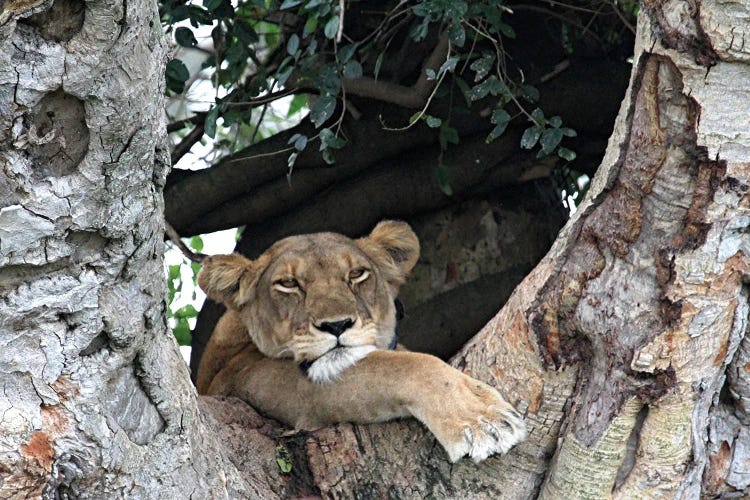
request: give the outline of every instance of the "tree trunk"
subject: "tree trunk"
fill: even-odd
[[[441,450],[424,446],[430,439],[422,429],[409,423],[363,427],[341,426],[316,433],[307,445],[312,471],[321,490],[336,497],[356,496],[364,488],[398,497],[439,496],[499,498],[691,498],[724,493],[749,494],[747,413],[749,396],[747,321],[748,223],[749,133],[745,122],[750,113],[748,54],[742,42],[748,13],[741,4],[705,2],[692,12],[684,2],[651,2],[641,10],[631,84],[607,152],[586,201],[561,234],[550,252],[514,293],[503,309],[453,360],[454,365],[494,385],[526,412],[530,437],[506,456],[492,459],[478,468],[465,462],[445,467]],[[332,466],[345,461],[344,473]]]
[[[140,498],[275,497],[306,490],[278,474],[273,441],[257,417],[225,404],[201,406],[165,319],[165,285],[163,277],[163,187],[168,169],[163,96],[166,47],[154,2],[135,0],[57,0],[51,8],[51,2],[6,3],[0,21],[0,253],[0,498]],[[230,457],[225,449],[228,441],[244,451],[241,457]],[[224,424],[233,417],[242,427]]]
[[[746,47],[748,5],[706,1],[693,11],[686,2],[643,2],[630,87],[603,162],[584,203],[549,252],[490,323],[453,359],[454,365],[494,385],[525,413],[530,437],[507,455],[476,465],[466,459],[452,466],[433,438],[414,420],[367,426],[340,425],[307,434],[280,436],[275,425],[240,403],[197,398],[165,322],[162,271],[162,188],[167,169],[162,108],[164,47],[154,6],[144,1],[87,1],[82,25],[16,19],[32,11],[14,12],[10,6],[0,15],[0,108],[0,348],[0,497],[265,498],[313,495],[343,498],[395,497],[514,498],[686,498],[749,491],[750,343],[747,337],[750,205],[748,201],[750,88],[750,53]],[[280,473],[276,455],[293,464],[291,474]],[[18,8],[49,11],[49,2],[34,7],[28,1]],[[66,15],[80,4],[58,0]]]

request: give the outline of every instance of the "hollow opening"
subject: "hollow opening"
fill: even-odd
[[[85,109],[82,101],[60,89],[43,97],[28,119],[28,146],[27,150],[37,165],[35,172],[39,177],[59,177],[73,173],[88,151],[89,141],[89,131],[85,119]]]
[[[55,0],[52,6],[48,9],[32,15],[27,18],[20,20],[19,23],[33,27],[43,39],[59,42],[65,42],[70,40],[75,35],[81,31],[83,25],[85,13],[85,6],[83,0]]]

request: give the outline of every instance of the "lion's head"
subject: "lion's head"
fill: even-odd
[[[325,382],[335,379],[345,369],[376,349],[386,349],[394,342],[396,315],[394,301],[400,287],[420,256],[418,238],[405,222],[383,221],[366,237],[354,240],[336,233],[320,233],[289,237],[279,241],[253,262],[237,254],[213,256],[206,259],[198,279],[199,284],[209,297],[237,311],[259,350],[271,358],[291,357],[308,367],[307,374],[312,381]]]

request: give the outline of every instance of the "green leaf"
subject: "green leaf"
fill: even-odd
[[[457,56],[451,56],[442,64],[438,71],[438,78],[446,72],[453,72],[456,66],[459,59]]]
[[[384,55],[384,52],[381,52],[378,56],[375,63],[373,73],[376,80],[379,76],[380,70],[381,69]]]
[[[185,82],[189,79],[190,75],[188,70],[184,63],[178,59],[172,59],[167,63],[165,71],[167,82],[167,86],[172,90],[179,93],[183,92]]]
[[[328,7],[330,6],[329,4],[330,0],[311,0],[305,5],[304,10],[309,10],[313,9],[322,5],[324,5]]]
[[[343,139],[338,137],[328,128],[323,128],[320,132],[319,138],[321,143],[320,147],[320,151],[330,148],[335,149],[340,149],[344,147],[347,142]]]
[[[308,136],[301,134],[297,133],[292,136],[288,142],[289,144],[293,144],[296,150],[300,151],[300,152],[304,150],[306,146],[308,141]]]
[[[303,37],[306,37],[315,32],[317,28],[318,22],[318,18],[315,16],[309,16],[307,19],[303,29]]]
[[[337,67],[333,64],[328,64],[322,67],[321,66],[315,81],[316,87],[322,91],[322,93],[326,93],[332,95],[336,95],[339,93],[341,84]]]
[[[491,119],[491,123],[496,124],[496,127],[491,131],[486,140],[487,144],[488,143],[499,137],[503,134],[506,129],[511,117],[508,112],[502,109],[494,111]]]
[[[193,250],[197,252],[201,252],[203,250],[204,244],[203,239],[199,236],[195,236],[191,238],[190,242],[190,246]]]
[[[522,93],[522,97],[529,102],[534,103],[538,101],[540,96],[539,92],[537,88],[531,85],[523,85],[521,89]]]
[[[203,5],[209,12],[213,12],[215,10],[222,4],[223,0],[203,0]]]
[[[543,131],[540,137],[539,142],[543,152],[546,154],[550,154],[559,144],[562,139],[563,135],[562,131],[557,128],[548,128]]]
[[[294,56],[297,52],[299,48],[300,42],[299,36],[296,34],[292,34],[289,38],[286,48],[287,52],[290,56]]]
[[[410,36],[414,41],[419,42],[423,41],[426,37],[428,33],[429,23],[429,17],[424,17],[421,23],[416,25],[412,28],[410,32]]]
[[[577,136],[577,132],[573,129],[564,127],[560,129],[562,130],[564,136],[569,137],[575,137]]]
[[[521,140],[521,147],[525,149],[530,149],[534,147],[539,139],[543,130],[543,127],[535,125],[526,129],[523,134]]]
[[[323,95],[312,105],[310,112],[310,117],[316,127],[320,127],[332,116],[336,106],[336,98],[330,95]]]
[[[180,5],[169,11],[168,15],[171,23],[176,23],[190,18],[191,10],[189,6],[184,5]]]
[[[352,79],[361,77],[363,74],[363,69],[361,65],[358,61],[354,60],[350,60],[344,65],[343,72],[343,76],[346,78]]]
[[[452,196],[453,192],[450,183],[450,173],[448,167],[442,161],[439,162],[436,170],[436,174],[439,188],[444,194],[448,196]]]
[[[539,108],[537,108],[532,111],[531,116],[536,125],[542,125],[546,124],[546,120],[543,111]]]
[[[491,117],[490,121],[494,124],[506,124],[510,121],[511,117],[507,111],[503,109],[499,109],[494,111]]]
[[[466,37],[465,30],[460,21],[455,21],[448,30],[448,36],[451,43],[458,47],[464,47]]]
[[[282,444],[275,447],[275,458],[278,465],[282,473],[287,474],[291,472],[293,467],[293,459],[292,455],[288,449]]]
[[[177,318],[190,318],[197,317],[198,313],[196,309],[192,304],[188,304],[174,312],[173,316]]]
[[[325,37],[329,39],[333,39],[336,35],[338,30],[339,22],[339,15],[334,15],[327,21],[324,27],[324,33]]]
[[[184,47],[192,47],[196,45],[197,41],[191,29],[186,27],[178,27],[175,31],[175,39],[178,44]]]
[[[439,141],[443,150],[447,149],[448,143],[454,144],[458,144],[460,140],[457,130],[444,122],[441,126],[439,136]]]
[[[250,24],[243,21],[237,20],[234,27],[234,32],[238,39],[247,45],[250,45],[258,42],[259,38],[257,33],[253,27]]]
[[[180,270],[181,266],[178,264],[174,264],[176,265],[170,265],[169,268],[169,281],[175,280],[179,278],[180,276]]]
[[[289,168],[288,177],[290,177],[292,170],[298,156],[298,152],[294,151],[296,152],[291,153],[287,160],[288,168]]]
[[[421,118],[421,112],[415,112],[414,114],[410,116],[409,121],[409,125],[411,125],[415,122]]]
[[[300,5],[302,2],[302,0],[284,0],[279,8],[281,10],[283,10],[291,8]]]
[[[194,283],[197,279],[197,277],[201,269],[201,264],[196,262],[192,262],[190,265],[191,269],[193,273],[193,277]]]
[[[485,143],[489,143],[499,137],[503,134],[507,127],[507,123],[502,123],[504,124],[499,124],[495,126],[486,139]]]
[[[338,60],[341,64],[345,64],[351,59],[355,52],[357,48],[357,44],[348,44],[338,50]]]
[[[495,58],[494,54],[489,52],[485,52],[481,57],[472,62],[469,68],[476,72],[474,82],[477,82],[482,80],[488,75],[490,70],[492,69]]]
[[[550,126],[557,128],[559,128],[562,124],[562,120],[560,116],[554,116],[550,118],[548,122]]]
[[[307,94],[297,94],[291,100],[287,114],[287,117],[290,117],[298,113],[307,103]]]
[[[497,27],[502,34],[506,37],[509,38],[514,39],[516,36],[515,32],[511,26],[505,23],[501,22],[497,24]]]
[[[293,71],[294,67],[290,65],[278,71],[276,75],[277,85],[282,86],[284,85],[291,75]]]
[[[573,151],[569,149],[562,147],[560,147],[557,152],[558,156],[568,161],[573,161],[576,157],[576,153]]]
[[[328,165],[332,165],[335,164],[335,160],[331,149],[326,149],[321,152],[321,155],[324,160]]]
[[[504,82],[500,81],[496,76],[492,75],[480,84],[472,88],[469,95],[472,100],[475,101],[484,98],[489,94],[496,95],[502,92],[507,92],[507,87]]]
[[[191,337],[190,328],[188,322],[186,318],[180,318],[176,325],[173,329],[173,333],[179,345],[183,346],[187,346],[191,345]]]
[[[429,115],[424,115],[424,117],[425,121],[429,128],[436,128],[441,126],[442,122],[440,118]]]
[[[213,139],[216,133],[216,124],[219,110],[219,106],[214,106],[208,113],[205,120],[204,125],[204,129],[207,136]]]

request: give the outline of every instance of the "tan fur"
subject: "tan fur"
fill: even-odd
[[[416,236],[406,223],[383,220],[367,237],[355,240],[331,232],[285,238],[253,262],[238,255],[208,257],[197,281],[211,299],[223,302],[229,309],[219,322],[204,352],[198,374],[198,389],[201,394],[237,396],[271,416],[300,429],[312,429],[338,422],[370,423],[413,415],[426,425],[444,447],[452,462],[468,454],[477,462],[494,453],[503,453],[526,436],[522,417],[492,387],[468,377],[431,355],[387,350],[395,335],[395,296],[417,260],[420,248]],[[312,363],[306,375],[299,369],[298,362]]]

